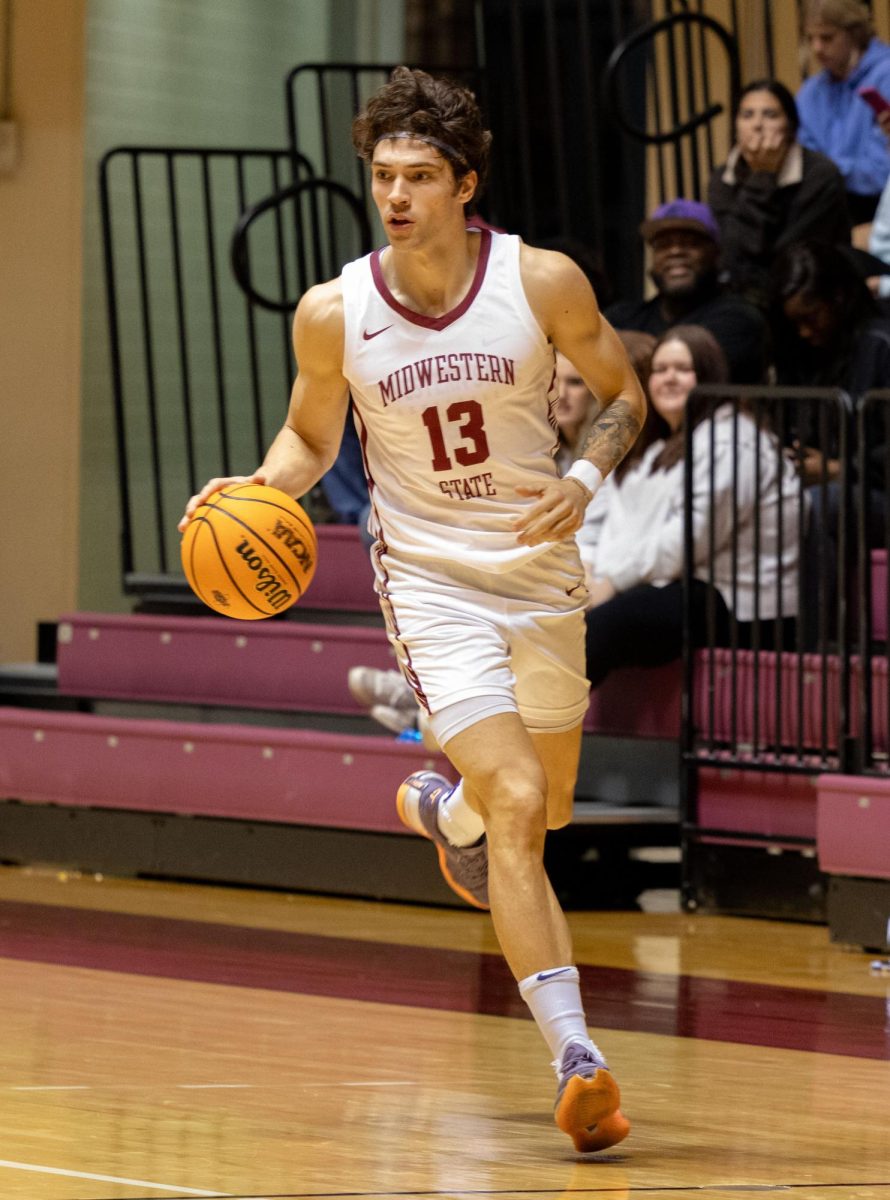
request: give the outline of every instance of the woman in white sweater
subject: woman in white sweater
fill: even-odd
[[[654,350],[649,384],[650,416],[629,464],[607,490],[607,508],[595,549],[586,562],[591,607],[587,618],[587,672],[593,687],[621,666],[656,666],[678,658],[682,652],[684,527],[684,415],[693,425],[692,482],[695,567],[692,602],[693,636],[703,642],[711,602],[718,641],[726,641],[733,608],[742,645],[756,616],[763,622],[782,621],[787,645],[797,607],[800,489],[794,470],[775,438],[745,411],[725,403],[714,410],[705,397],[686,403],[694,386],[725,383],[728,373],[723,353],[710,332],[698,326],[676,326],[661,337]],[[774,623],[760,627],[760,645],[771,644]],[[760,513],[755,555],[755,510]]]

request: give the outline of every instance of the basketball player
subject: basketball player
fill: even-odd
[[[339,278],[309,289],[295,312],[294,343],[299,370],[285,423],[255,475],[213,479],[189,501],[180,528],[212,493],[237,480],[270,484],[297,498],[307,492],[335,460],[351,391],[368,476],[376,585],[392,645],[439,743],[462,778],[457,787],[427,771],[404,782],[397,800],[401,820],[435,843],[444,875],[459,896],[490,911],[502,950],[552,1054],[558,1079],[555,1120],[582,1152],[607,1148],[628,1134],[617,1085],[587,1029],[567,923],[543,869],[544,832],[570,822],[588,686],[584,674],[584,575],[573,536],[596,489],[633,443],[644,417],[644,399],[618,337],[601,317],[587,277],[569,258],[466,223],[485,177],[491,138],[471,93],[453,83],[400,67],[353,122],[354,147],[370,163],[372,192],[389,245],[345,267]],[[554,346],[568,357],[602,405],[581,458],[561,480],[555,468]]]

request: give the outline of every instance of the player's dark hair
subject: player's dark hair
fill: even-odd
[[[451,165],[456,182],[461,180],[471,170],[477,172],[478,182],[474,196],[465,208],[471,214],[486,182],[492,134],[484,127],[482,115],[473,93],[461,84],[443,77],[434,77],[423,71],[400,66],[392,72],[391,79],[374,94],[353,121],[352,132],[353,145],[361,158],[370,162],[376,143],[388,135],[413,134],[435,146]]]

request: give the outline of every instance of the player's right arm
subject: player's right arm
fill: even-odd
[[[300,301],[294,318],[293,341],[298,370],[292,389],[287,418],[269,448],[261,465],[253,474],[212,478],[188,502],[178,529],[184,530],[196,509],[217,492],[234,483],[267,484],[297,498],[305,494],[332,465],[338,453],[348,408],[348,384],[342,373],[344,342],[342,294],[338,279],[311,288]]]

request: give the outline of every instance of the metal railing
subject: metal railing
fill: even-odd
[[[106,152],[100,163],[100,197],[121,514],[124,584],[127,591],[140,591],[179,575],[177,517],[185,498],[206,478],[258,460],[284,416],[294,370],[289,317],[283,312],[267,312],[245,295],[229,269],[231,230],[259,200],[312,179],[311,166],[301,155],[286,149],[121,146]],[[282,297],[295,291],[301,228],[280,206],[242,249],[242,257],[266,292]]]
[[[682,752],[686,767],[713,766],[811,774],[850,767],[850,616],[848,600],[855,545],[850,535],[851,403],[845,393],[832,389],[724,387],[699,390],[710,421],[687,433],[685,587],[689,599],[696,578],[709,587],[705,617],[695,628],[694,603],[687,601],[684,637],[685,692]],[[799,447],[820,446],[826,453],[817,479],[806,479],[792,464]],[[715,413],[723,413],[722,476],[716,471],[718,452],[714,447]],[[702,429],[711,437],[705,485],[693,455],[703,455]],[[690,795],[688,817],[694,821],[694,795]],[[726,428],[731,429],[730,450],[726,450]],[[828,458],[838,463],[837,474],[828,466]]]
[[[888,667],[888,631],[890,627],[890,582],[888,575],[890,552],[890,390],[873,390],[863,396],[857,406],[857,440],[855,497],[858,570],[858,653],[853,662],[854,733],[856,737],[856,771],[869,774],[887,774],[890,769],[890,671]]]

